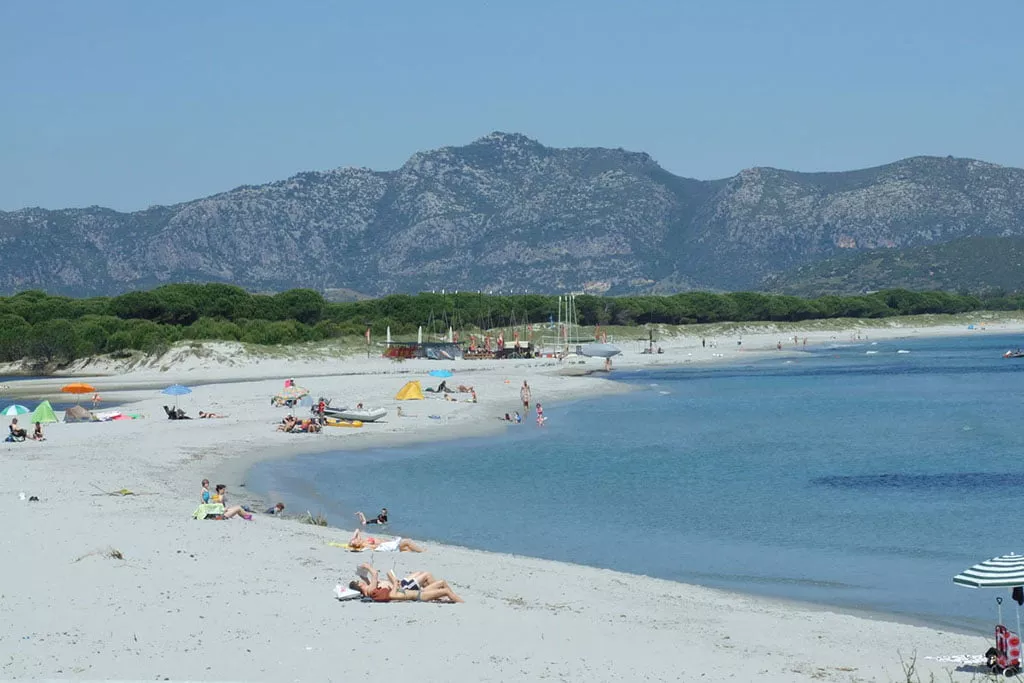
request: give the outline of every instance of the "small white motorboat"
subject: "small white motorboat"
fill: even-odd
[[[384,408],[337,408],[327,407],[324,412],[325,416],[349,421],[372,422],[379,420],[386,416],[388,411]]]

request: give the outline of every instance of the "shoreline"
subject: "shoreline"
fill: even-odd
[[[150,413],[150,419],[119,423],[51,426],[44,444],[4,445],[3,476],[20,490],[44,492],[37,514],[27,514],[15,491],[0,490],[0,509],[11,522],[8,549],[24,559],[14,570],[15,584],[32,587],[2,603],[13,617],[3,628],[0,653],[15,656],[0,668],[2,676],[87,676],[209,678],[203,658],[225,658],[240,678],[276,681],[300,667],[312,681],[325,678],[347,646],[301,645],[310,622],[332,633],[341,628],[388,628],[397,638],[416,639],[417,627],[435,630],[452,649],[450,666],[426,665],[421,680],[532,678],[553,674],[570,680],[614,680],[643,672],[654,680],[675,680],[682,676],[751,674],[768,681],[846,679],[851,668],[867,680],[899,680],[897,650],[939,656],[983,653],[985,638],[831,607],[712,588],[586,566],[452,546],[431,546],[424,556],[403,553],[392,558],[401,571],[426,568],[451,581],[469,602],[458,607],[337,605],[329,592],[361,558],[325,545],[348,538],[345,530],[265,518],[208,523],[189,520],[202,476],[226,482],[235,499],[245,494],[239,486],[255,462],[325,451],[401,447],[417,443],[495,435],[508,427],[495,417],[517,405],[519,381],[528,377],[536,398],[557,402],[629,390],[611,377],[566,377],[544,362],[496,361],[459,369],[458,378],[477,385],[481,403],[411,402],[414,416],[318,436],[275,433],[271,424],[284,413],[265,404],[283,377],[294,376],[315,392],[394,407],[393,394],[409,377],[424,377],[438,363],[410,361],[397,368],[389,360],[337,359],[323,375],[302,374],[317,363],[264,362],[242,368],[189,367],[95,380],[99,391]],[[778,332],[757,336],[744,334],[744,349],[701,349],[699,338],[664,341],[665,356],[616,358],[616,368],[739,362],[782,356],[771,346]],[[159,405],[167,400],[149,387],[177,382],[196,385],[183,407],[229,413],[225,420],[164,420]],[[139,630],[139,618],[162,626],[164,634],[142,646],[97,636],[111,619]],[[209,566],[188,551],[198,546],[222,549],[228,567],[259,577],[258,582],[210,580]],[[1011,329],[981,331],[884,329],[869,333],[873,340],[1024,332],[1020,324]],[[402,657],[372,663],[359,655],[359,643],[351,643],[356,671],[378,681],[402,673]],[[62,379],[17,381],[24,396],[56,390]],[[246,643],[265,642],[268,652],[232,642],[215,655],[221,636],[233,629],[244,631]],[[56,652],[19,643],[26,623],[32,624]],[[160,498],[97,496],[90,483],[110,492],[123,487]],[[122,563],[86,553],[110,545],[128,558]],[[280,621],[271,635],[247,625],[273,615]],[[76,587],[70,604],[46,588],[54,584]],[[495,642],[485,634],[510,630],[519,644]],[[129,654],[113,669],[109,641]],[[230,605],[226,616],[202,610],[209,601]],[[943,675],[947,667],[918,660],[918,669]],[[66,636],[46,625],[46,614],[65,624]],[[175,653],[187,650],[201,655],[199,664]],[[172,590],[177,613],[162,609]],[[127,580],[144,599],[118,589]],[[207,636],[196,642],[188,637],[196,627]],[[426,420],[427,405],[443,419]],[[40,550],[36,539],[44,535],[52,542]],[[583,594],[565,587],[587,585]],[[808,332],[828,344],[823,332]],[[128,618],[133,603],[140,615]],[[222,567],[214,576],[232,575]]]

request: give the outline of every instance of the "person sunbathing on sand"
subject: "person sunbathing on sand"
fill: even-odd
[[[199,411],[199,418],[222,418],[227,416],[219,414],[210,412]]]
[[[298,420],[294,416],[289,415],[283,419],[281,424],[277,426],[277,431],[291,432],[294,427],[298,424]]]
[[[354,580],[348,585],[352,589],[358,591],[365,596],[372,598],[374,602],[409,601],[431,602],[435,601],[457,603],[465,602],[443,581],[434,581],[421,588],[414,588],[408,583],[405,588],[395,577],[393,573],[389,573],[387,582],[380,582],[377,570],[368,564],[362,564],[369,577],[369,582],[360,579]],[[423,572],[422,575],[431,578],[429,574]]]
[[[415,552],[420,553],[425,551],[425,548],[416,544],[408,539],[397,537],[389,541],[380,541],[372,537],[363,537],[359,529],[357,529],[348,543],[349,549],[355,551],[360,551],[366,549],[382,552]]]

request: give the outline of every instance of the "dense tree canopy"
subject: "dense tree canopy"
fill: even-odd
[[[156,352],[177,341],[221,339],[263,344],[283,344],[362,334],[368,326],[379,336],[389,327],[395,335],[414,333],[421,326],[433,333],[449,329],[489,329],[550,321],[558,317],[559,297],[546,295],[496,296],[472,293],[393,295],[378,299],[346,303],[330,303],[314,290],[296,289],[273,295],[252,294],[240,288],[222,284],[177,284],[115,296],[75,299],[31,291],[0,298],[0,362],[29,357],[45,363],[64,363],[79,357],[131,349]],[[792,322],[843,317],[872,318],[929,313],[960,313],[975,310],[1022,310],[1024,294],[993,293],[983,297],[937,292],[887,290],[861,296],[828,296],[812,299],[749,292],[725,293],[692,292],[666,296],[603,297],[586,295],[576,296],[576,308],[581,325],[697,324],[702,323],[764,321]]]

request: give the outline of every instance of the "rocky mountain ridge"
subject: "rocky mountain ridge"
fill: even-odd
[[[282,181],[236,189],[193,201],[127,213],[97,207],[58,210],[26,209],[0,214],[0,250],[18,257],[0,261],[0,292],[37,288],[78,295],[113,293],[177,281],[224,281],[262,292],[298,287],[343,288],[374,295],[427,289],[624,292],[759,288],[764,277],[853,251],[921,246],[976,236],[1024,236],[1024,171],[968,159],[917,157],[870,169],[833,173],[803,173],[755,167],[724,180],[704,181],[674,176],[646,154],[606,148],[553,149],[520,134],[495,132],[466,145],[416,153],[394,172],[352,168],[301,173]]]

